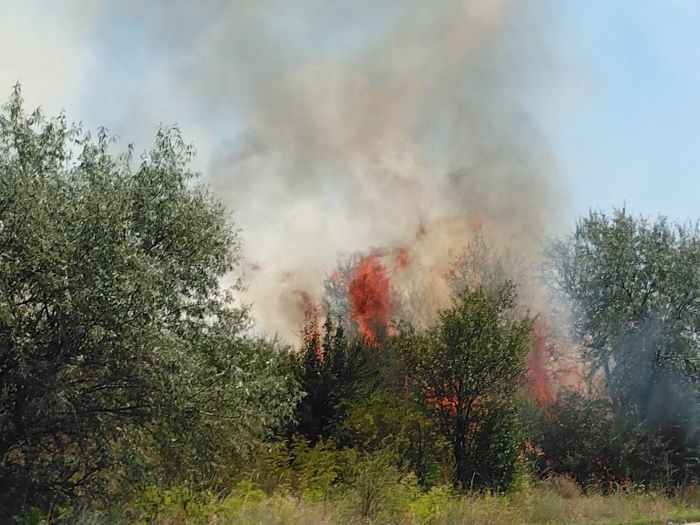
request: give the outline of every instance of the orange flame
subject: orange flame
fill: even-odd
[[[550,381],[546,369],[547,354],[546,343],[546,323],[541,316],[535,322],[533,327],[532,334],[533,343],[528,358],[528,362],[530,381],[530,387],[529,391],[530,397],[538,401],[543,404],[548,404],[554,402],[555,398],[550,389],[549,385]]]
[[[348,287],[348,294],[351,304],[351,316],[358,324],[361,333],[369,342],[376,342],[378,330],[387,326],[389,321],[389,315],[392,308],[389,290],[389,279],[386,266],[381,262],[379,253],[375,251],[361,259],[355,268],[354,273]]]
[[[463,263],[466,257],[466,249],[462,248],[456,258],[441,274],[441,278],[448,280],[455,276],[460,267]]]
[[[404,269],[408,267],[410,261],[409,257],[408,246],[400,246],[394,249],[394,257],[395,263],[397,268]]]
[[[314,307],[305,311],[305,316],[301,339],[302,344],[302,348],[309,347],[315,354],[319,360],[323,358],[323,350],[321,344],[320,330],[317,310]]]
[[[446,411],[448,414],[452,415],[456,414],[458,402],[457,397],[453,395],[447,395],[439,396],[435,393],[435,389],[429,386],[428,390],[427,401],[437,408]]]

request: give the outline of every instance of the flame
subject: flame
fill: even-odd
[[[311,308],[306,310],[304,316],[304,322],[301,339],[301,348],[310,347],[313,351],[319,360],[323,358],[323,350],[321,344],[321,338],[317,308]]]
[[[548,404],[554,402],[555,398],[550,389],[549,385],[550,381],[546,369],[546,364],[548,355],[546,347],[546,323],[542,317],[538,317],[535,322],[533,327],[532,334],[533,343],[528,358],[528,362],[530,382],[529,396],[543,404]]]
[[[311,295],[306,291],[297,289],[292,292],[296,298],[297,307],[303,316],[304,314],[305,318],[309,312],[316,312],[317,308],[313,300]]]
[[[463,247],[457,255],[454,261],[440,274],[443,280],[448,280],[453,278],[462,265],[466,257],[466,249]]]
[[[373,251],[369,255],[362,257],[355,268],[348,286],[348,295],[351,305],[351,316],[358,324],[359,330],[366,339],[371,342],[376,342],[379,329],[387,327],[392,306],[390,295],[389,278],[385,264],[383,264],[377,251]]]
[[[435,389],[429,386],[428,390],[427,401],[439,409],[445,411],[450,415],[454,415],[457,413],[458,401],[457,397],[453,395],[445,395],[439,396],[435,393]]]
[[[474,234],[481,234],[483,227],[482,218],[477,214],[473,214],[473,215],[470,221],[469,226],[470,231]]]
[[[409,257],[408,246],[400,246],[394,249],[394,260],[397,268],[404,269],[408,267],[410,261]]]

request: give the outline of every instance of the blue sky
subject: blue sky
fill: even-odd
[[[660,213],[680,220],[699,218],[700,211],[700,3],[692,1],[569,0],[564,3],[554,37],[564,47],[570,46],[583,68],[580,80],[586,87],[575,108],[558,114],[544,113],[542,122],[562,170],[570,184],[573,207],[580,214],[590,207],[608,208],[626,202],[629,209],[650,216]]]

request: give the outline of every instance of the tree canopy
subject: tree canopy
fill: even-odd
[[[700,420],[698,410],[698,366],[700,354],[700,230],[697,224],[670,224],[663,216],[653,222],[632,216],[622,208],[609,216],[601,212],[594,212],[579,220],[572,235],[551,243],[547,258],[545,279],[558,298],[570,307],[573,336],[592,372],[601,378],[618,422],[624,427],[628,444],[636,441],[646,449],[632,452],[638,458],[647,457],[649,464],[638,469],[636,474],[655,472],[654,476],[683,480],[692,470],[697,473]]]
[[[700,480],[700,226],[632,217],[623,209],[581,218],[570,236],[553,240],[547,247],[543,277],[556,302],[546,314],[556,330],[545,331],[525,307],[541,290],[534,281],[535,268],[516,252],[500,251],[478,236],[466,245],[444,274],[452,302],[442,311],[419,289],[401,290],[384,266],[380,249],[352,257],[325,281],[326,303],[316,309],[309,299],[299,349],[256,334],[250,308],[234,299],[243,286],[236,274],[242,255],[241,237],[224,206],[189,168],[194,151],[176,127],[159,129],[153,147],[136,160],[130,147],[121,155],[104,128],[94,137],[62,116],[46,120],[39,111],[27,115],[18,88],[0,111],[0,520],[35,516],[53,520],[63,505],[70,520],[81,505],[112,508],[134,502],[133,519],[156,521],[159,504],[178,507],[178,516],[194,516],[190,500],[212,501],[236,515],[239,501],[285,492],[300,501],[344,495],[357,503],[360,518],[400,516],[389,507],[468,490],[508,491],[529,485],[530,474],[545,478],[557,474],[608,490],[631,483],[674,489]],[[529,375],[548,385],[543,361],[555,346],[589,372],[586,392],[552,388],[542,397],[525,388]],[[381,308],[356,309],[362,296]],[[541,367],[527,357],[534,347]],[[396,493],[382,503],[381,494]]]
[[[450,442],[454,458],[454,484],[463,488],[507,485],[513,473],[512,469],[521,444],[514,419],[515,398],[519,388],[523,383],[527,368],[525,358],[529,349],[532,320],[527,316],[517,320],[515,313],[515,287],[510,281],[504,281],[497,285],[465,287],[456,295],[454,307],[440,312],[440,324],[423,332],[411,334],[405,344],[411,376],[435,410],[442,433]]]
[[[135,163],[131,153],[112,155],[108,134],[103,128],[95,139],[62,116],[46,121],[39,111],[26,115],[18,87],[0,115],[0,475],[0,508],[32,503],[43,507],[64,496],[99,491],[106,470],[118,466],[123,475],[131,475],[128,465],[138,463],[142,472],[174,473],[189,460],[215,467],[217,450],[244,450],[248,436],[259,434],[288,415],[295,401],[293,384],[282,374],[281,363],[285,358],[278,345],[252,336],[249,310],[232,302],[230,291],[221,287],[221,279],[235,268],[240,258],[240,239],[224,208],[186,166],[195,151],[182,140],[176,127],[158,130],[154,147]]]

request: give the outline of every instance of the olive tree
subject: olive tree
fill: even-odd
[[[95,495],[118,474],[133,475],[129,465],[165,475],[187,467],[195,460],[215,466],[219,449],[242,451],[249,439],[287,416],[296,401],[293,386],[283,375],[281,364],[286,358],[279,345],[252,336],[247,308],[233,304],[230,291],[221,287],[221,279],[235,268],[240,258],[240,239],[224,208],[187,167],[194,150],[182,141],[176,128],[160,129],[153,148],[135,163],[130,150],[121,156],[110,153],[111,141],[103,128],[95,139],[78,126],[68,124],[64,115],[46,121],[39,112],[25,113],[18,86],[0,114],[0,504],[2,515],[25,504],[43,507],[81,495]]]
[[[668,481],[683,481],[689,475],[698,475],[698,390],[698,361],[700,354],[700,229],[694,224],[670,224],[663,216],[653,222],[632,216],[623,209],[614,211],[611,217],[599,211],[580,219],[571,235],[553,241],[548,250],[545,277],[553,292],[569,306],[574,339],[591,369],[601,377],[618,422],[628,429],[630,442],[648,442],[653,437],[656,452],[649,454],[650,464],[656,462],[654,478],[658,479],[662,470]],[[651,478],[648,470],[643,466],[635,469],[638,477]],[[628,455],[636,461],[645,455],[643,450],[632,450]]]

